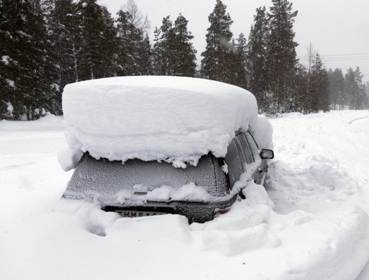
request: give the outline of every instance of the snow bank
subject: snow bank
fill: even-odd
[[[65,87],[63,95],[63,106],[67,140],[72,150],[88,151],[93,157],[124,161],[133,158],[138,158],[146,161],[153,160],[163,160],[171,162],[188,162],[195,164],[200,157],[210,151],[217,157],[224,157],[228,144],[238,129],[248,129],[250,123],[255,123],[257,116],[257,107],[255,97],[247,91],[238,87],[219,82],[194,78],[176,77],[141,76],[139,77],[119,77],[100,79],[69,84]]]
[[[273,149],[273,129],[271,124],[268,119],[264,116],[259,115],[257,118],[253,119],[253,121],[250,125],[250,129],[253,133],[259,146],[259,148]]]
[[[33,122],[0,121],[0,184],[2,192],[0,200],[0,280],[22,279],[39,280],[89,279],[122,278],[134,280],[156,278],[166,280],[175,278],[179,280],[197,279],[310,280],[354,280],[369,258],[368,216],[369,210],[369,160],[368,137],[369,111],[352,111],[320,114],[287,116],[273,120],[276,153],[277,157],[270,168],[272,172],[268,192],[261,186],[250,183],[244,191],[247,199],[236,202],[230,211],[205,224],[188,224],[186,218],[176,215],[166,215],[133,219],[123,218],[116,214],[101,211],[97,206],[79,201],[59,200],[72,174],[61,171],[55,159],[56,152],[65,144],[61,119],[50,116]],[[368,267],[357,280],[369,279]],[[162,193],[152,193],[157,197],[167,195],[171,190],[162,189]]]

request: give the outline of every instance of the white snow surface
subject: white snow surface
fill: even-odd
[[[271,164],[267,192],[261,185],[249,184],[245,191],[247,199],[236,202],[230,211],[205,224],[188,224],[185,218],[177,215],[167,215],[132,219],[101,211],[95,205],[76,201],[60,200],[61,196],[71,175],[60,170],[56,158],[57,153],[64,145],[62,119],[50,115],[37,121],[27,122],[0,121],[0,185],[2,193],[0,197],[0,279],[4,280],[127,279],[187,279],[320,280],[369,280],[369,265],[364,268],[369,258],[369,111],[344,111],[308,115],[290,114],[271,120],[274,130],[274,146],[276,157]],[[169,190],[164,190],[160,195],[165,196]]]
[[[1,57],[1,61],[6,65],[8,65],[10,61],[10,57],[8,55],[4,55]]]
[[[244,89],[224,83],[209,80],[183,77],[140,76],[138,77],[114,77],[74,83],[66,86],[63,93],[63,109],[67,132],[67,141],[72,151],[87,151],[95,158],[103,157],[112,160],[125,161],[132,158],[138,158],[146,161],[153,160],[164,160],[170,162],[175,162],[175,166],[183,166],[184,161],[196,165],[199,158],[211,151],[217,157],[225,156],[228,145],[237,130],[242,129],[247,130],[250,125],[257,123],[257,107],[255,97]]]

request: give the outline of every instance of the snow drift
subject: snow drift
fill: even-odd
[[[125,161],[134,158],[145,160],[164,160],[170,162],[188,162],[195,165],[199,158],[211,151],[216,157],[223,157],[226,153],[228,144],[238,129],[248,130],[250,124],[257,124],[257,107],[255,98],[249,91],[224,83],[201,79],[180,77],[140,76],[138,77],[119,77],[100,79],[69,84],[65,87],[63,95],[63,106],[66,129],[67,142],[73,151],[82,150],[87,151],[97,159],[101,157],[113,160]]]
[[[309,280],[369,280],[369,264],[364,272],[357,278],[369,257],[369,174],[368,170],[369,162],[369,111],[348,111],[306,115],[290,114],[273,120],[275,152],[277,156],[270,166],[271,176],[267,193],[262,186],[251,184],[245,189],[246,199],[235,203],[230,212],[204,224],[188,224],[186,218],[176,215],[166,215],[133,219],[120,217],[115,213],[102,212],[97,206],[79,201],[59,200],[72,173],[62,172],[55,160],[56,153],[64,144],[62,119],[50,116],[33,122],[0,121],[0,184],[2,192],[0,199],[0,280],[24,279],[37,280],[125,279],[136,280],[152,278],[166,280],[175,278],[180,280],[198,279]]]

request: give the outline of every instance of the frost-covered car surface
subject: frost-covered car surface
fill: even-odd
[[[146,162],[136,159],[127,161],[123,166],[121,162],[113,162],[103,159],[97,160],[85,153],[72,178],[63,197],[74,199],[81,199],[98,202],[104,210],[118,212],[125,216],[144,216],[164,213],[181,214],[187,216],[190,221],[206,221],[212,218],[216,208],[228,208],[234,201],[236,196],[231,196],[227,179],[218,160],[214,156],[208,155],[201,158],[197,166],[189,166],[185,168],[175,168],[169,163],[161,163],[152,161]]]
[[[240,192],[252,181],[262,184],[267,168],[267,159],[273,158],[271,125],[266,119],[257,115],[257,106],[255,97],[248,91],[232,85],[209,80],[180,77],[142,76],[138,77],[115,77],[75,83],[66,86],[63,95],[63,107],[67,141],[70,149],[59,155],[60,162],[65,170],[76,169],[64,195],[65,198],[83,199],[98,203],[103,210],[120,212],[123,216],[139,216],[160,213],[176,213],[186,215],[190,221],[203,222],[212,219],[216,213],[225,211],[231,206]]]

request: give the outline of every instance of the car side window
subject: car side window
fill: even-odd
[[[247,132],[246,135],[248,142],[249,143],[253,154],[255,159],[259,157],[259,149],[257,144],[254,138],[250,133],[251,132]]]
[[[245,134],[244,133],[240,133],[238,137],[237,137],[239,142],[244,159],[244,162],[245,160],[247,164],[250,164],[254,162],[255,160],[251,149],[248,142]]]
[[[227,162],[228,168],[228,172],[230,181],[230,185],[233,186],[234,183],[239,180],[240,176],[243,172],[243,168],[241,156],[238,150],[236,142],[236,138],[234,138],[231,142],[228,147],[227,153],[225,159],[226,164]]]

